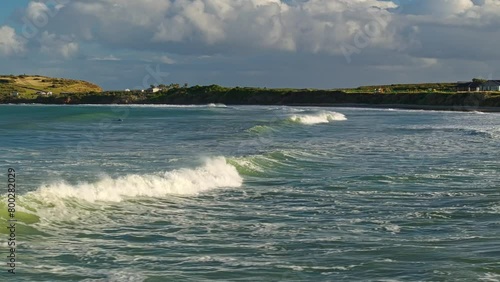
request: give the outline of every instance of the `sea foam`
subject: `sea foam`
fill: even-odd
[[[306,114],[294,115],[289,118],[292,122],[297,122],[302,124],[311,125],[325,123],[329,123],[333,121],[342,121],[347,120],[346,116],[340,113],[334,112],[324,111],[320,111],[320,112],[312,114]]]
[[[28,195],[44,202],[52,202],[58,199],[70,199],[83,200],[89,202],[105,201],[110,202],[119,202],[127,198],[140,197],[163,197],[170,194],[181,195],[196,195],[203,192],[219,188],[231,188],[240,187],[243,181],[241,177],[234,166],[228,164],[224,157],[217,157],[206,160],[203,166],[192,169],[180,169],[156,174],[142,175],[132,174],[117,178],[106,177],[94,183],[81,183],[76,185],[72,185],[65,182],[56,183],[43,186]]]
[[[228,107],[224,104],[220,103],[211,103],[205,106],[208,106],[206,107],[213,108],[226,108]]]

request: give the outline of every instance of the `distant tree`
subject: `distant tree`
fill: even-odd
[[[155,88],[156,87],[153,83],[152,85],[151,83],[150,88]]]
[[[472,81],[476,83],[483,83],[487,81],[486,79],[478,78],[473,78]]]
[[[183,87],[186,88],[188,88],[188,83],[184,83]]]

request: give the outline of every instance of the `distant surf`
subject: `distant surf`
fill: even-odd
[[[289,119],[290,121],[307,125],[312,125],[325,123],[329,123],[335,121],[343,121],[347,120],[346,116],[343,114],[337,112],[323,111],[318,111],[320,112],[309,114],[298,114],[292,115]]]
[[[226,108],[228,107],[224,104],[220,103],[211,103],[207,105],[207,107],[214,108]]]

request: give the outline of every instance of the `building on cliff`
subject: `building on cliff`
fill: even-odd
[[[155,93],[160,91],[160,88],[154,87],[148,89],[147,88],[146,93]]]
[[[470,92],[491,91],[500,91],[500,80],[489,80],[482,82],[478,81],[468,82],[458,82],[457,85],[457,91],[462,92]]]
[[[464,92],[477,92],[481,91],[481,83],[479,82],[458,82],[457,85],[457,91]]]
[[[500,91],[500,80],[489,80],[480,85],[481,91]]]

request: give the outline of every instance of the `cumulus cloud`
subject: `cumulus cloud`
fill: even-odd
[[[500,0],[415,0],[399,1],[373,0],[311,0],[305,1],[251,0],[96,0],[91,1],[73,0],[58,8],[57,15],[46,29],[57,34],[70,34],[82,41],[94,42],[109,47],[182,54],[207,55],[222,53],[248,53],[264,51],[337,55],[356,54],[367,47],[390,51],[412,51],[424,45],[425,37],[420,35],[431,25],[450,27],[463,26],[474,28],[499,25]],[[31,19],[42,18],[39,13],[56,13],[42,3],[32,2],[26,12]],[[431,31],[437,38],[446,37],[447,29],[438,29]]]
[[[446,0],[441,1],[424,0],[403,2],[397,21],[401,25],[412,29],[411,37],[414,43],[405,52],[416,58],[433,58],[441,60],[451,60],[449,59],[476,61],[484,61],[491,62],[500,59],[500,55],[494,46],[500,45],[500,32],[498,28],[500,24],[500,1],[494,0]]]
[[[40,40],[41,48],[41,52],[48,55],[57,57],[61,56],[65,59],[69,59],[78,53],[79,49],[79,43],[73,42],[71,38],[66,36],[57,36],[46,31],[41,34]]]
[[[402,4],[401,11],[408,15],[414,15],[417,17],[410,17],[405,19],[417,22],[433,23],[452,26],[475,27],[485,27],[493,25],[498,25],[500,22],[500,17],[497,16],[500,11],[500,1],[496,0],[444,0],[440,1],[430,0],[411,0]]]
[[[329,1],[312,0],[290,4],[277,0],[151,0],[146,1],[124,0],[98,0],[92,1],[74,0],[65,5],[58,16],[62,21],[75,23],[70,25],[56,24],[52,25],[53,30],[65,34],[74,34],[83,40],[98,41],[104,44],[140,49],[147,48],[166,51],[200,52],[202,46],[213,52],[231,49],[240,51],[261,49],[293,52],[328,53],[339,53],[341,43],[351,39],[358,31],[369,28],[373,30],[372,42],[374,46],[393,48],[400,43],[393,29],[389,28],[393,19],[389,9],[398,7],[393,2],[376,0],[333,0]],[[37,11],[42,10],[40,6]]]
[[[499,71],[500,55],[495,48],[500,44],[500,1],[495,0],[189,0],[54,0],[54,4],[45,4],[52,1],[31,1],[21,17],[31,23],[33,36],[28,43],[23,43],[12,29],[0,29],[0,54],[15,54],[40,48],[39,55],[44,56],[82,59],[91,68],[109,68],[112,73],[117,64],[141,77],[145,75],[144,62],[156,62],[178,75],[180,80],[189,81],[189,77],[209,82],[246,80],[248,85],[260,83],[270,85],[282,81],[311,87],[329,84],[334,73],[343,80],[381,80],[385,77],[416,80],[442,77],[447,73],[463,75],[487,68],[489,72]],[[124,59],[111,65],[102,61],[117,61],[115,56],[104,56],[111,53]],[[455,69],[465,64],[469,67]]]
[[[25,52],[25,43],[20,36],[18,36],[13,28],[9,26],[0,26],[0,55],[4,55],[9,56],[15,54],[19,54]]]
[[[500,0],[401,0],[397,1],[379,0],[318,0],[296,1],[264,0],[113,0],[56,0],[65,2],[52,8],[41,2],[30,2],[25,12],[27,18],[37,26],[42,26],[51,33],[71,35],[82,41],[96,42],[105,46],[176,53],[208,54],[231,52],[251,52],[257,50],[265,50],[310,53],[343,54],[346,45],[368,45],[363,47],[378,48],[388,50],[405,50],[419,44],[418,31],[421,25],[461,26],[474,27],[499,26]]]
[[[49,8],[45,3],[41,2],[30,2],[27,7],[26,10],[26,17],[37,25],[43,25],[47,24],[49,14],[51,14],[51,10]]]

